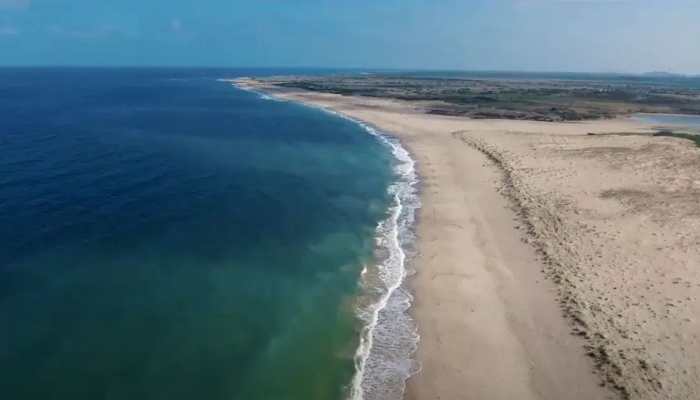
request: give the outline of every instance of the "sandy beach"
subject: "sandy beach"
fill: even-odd
[[[399,138],[416,160],[422,183],[416,259],[410,261],[417,272],[408,284],[416,297],[411,312],[416,319],[421,338],[416,356],[422,370],[408,380],[407,399],[700,399],[700,208],[700,149],[687,139],[649,136],[649,127],[626,119],[570,123],[497,120],[480,120],[425,114],[419,102],[345,96],[278,88],[262,81],[238,80],[237,85],[288,99],[331,109],[362,121]]]

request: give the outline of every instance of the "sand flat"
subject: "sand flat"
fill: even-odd
[[[423,184],[421,196],[423,204],[417,229],[419,254],[413,262],[417,271],[410,284],[416,296],[412,312],[418,323],[421,340],[417,354],[423,370],[408,381],[407,399],[602,399],[606,398],[659,399],[700,398],[700,183],[700,151],[691,141],[631,134],[648,132],[647,127],[627,120],[563,123],[497,120],[477,120],[422,114],[420,104],[279,89],[254,81],[238,82],[289,99],[326,107],[364,121],[400,138],[416,159]]]

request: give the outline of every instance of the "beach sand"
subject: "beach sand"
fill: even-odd
[[[416,357],[423,369],[407,381],[407,399],[700,399],[700,176],[700,150],[688,140],[643,135],[649,128],[626,119],[571,123],[468,119],[425,114],[418,103],[280,89],[262,81],[240,80],[236,84],[284,98],[328,108],[365,122],[399,138],[416,159],[422,183],[417,245],[418,254],[411,262],[417,272],[408,284],[416,297],[411,312],[416,319],[421,337]]]

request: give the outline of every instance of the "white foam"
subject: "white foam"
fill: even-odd
[[[388,189],[394,200],[389,212],[389,217],[377,225],[377,246],[386,253],[385,259],[377,265],[377,273],[384,286],[383,291],[375,303],[359,311],[366,324],[362,332],[355,359],[356,371],[349,397],[353,400],[402,399],[406,380],[417,369],[411,358],[419,339],[414,322],[407,312],[412,300],[410,293],[402,286],[408,273],[406,268],[407,248],[414,240],[412,229],[415,219],[415,212],[420,206],[416,186],[418,180],[415,168],[415,162],[397,140],[380,133],[363,123],[355,121],[389,147],[396,160],[395,171],[398,178]]]
[[[237,79],[217,79],[217,81],[222,82],[227,82],[238,89],[253,93],[259,96],[260,99],[271,101],[284,102],[285,100],[271,96],[263,92],[255,90],[249,87],[239,85]]]
[[[358,310],[359,315],[366,323],[361,332],[360,343],[355,355],[356,372],[350,388],[349,400],[380,400],[403,399],[406,380],[420,368],[411,357],[416,349],[419,338],[415,323],[407,312],[412,302],[412,295],[403,285],[408,273],[406,265],[407,254],[414,241],[413,228],[416,212],[420,205],[417,189],[418,178],[414,160],[398,140],[380,132],[363,122],[326,108],[317,107],[325,111],[357,123],[390,149],[396,161],[394,168],[397,178],[388,190],[393,199],[388,218],[380,222],[377,227],[377,247],[387,255],[377,266],[377,273],[383,287],[369,287],[368,290],[379,290],[380,293],[375,302]],[[366,270],[363,270],[362,278],[366,276]]]

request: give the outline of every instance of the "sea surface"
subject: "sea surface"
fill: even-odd
[[[661,129],[665,128],[669,128],[675,131],[677,130],[696,134],[700,133],[700,115],[661,114],[635,114],[632,118],[637,121],[655,126]]]
[[[319,110],[239,90],[226,80],[240,76],[286,73],[278,70],[11,68],[0,69],[0,392],[3,399],[179,399],[236,400],[390,398],[401,394],[406,377],[414,367],[408,359],[417,339],[407,311],[411,297],[402,287],[412,239],[411,228],[417,203],[413,162],[397,141],[359,123]]]

